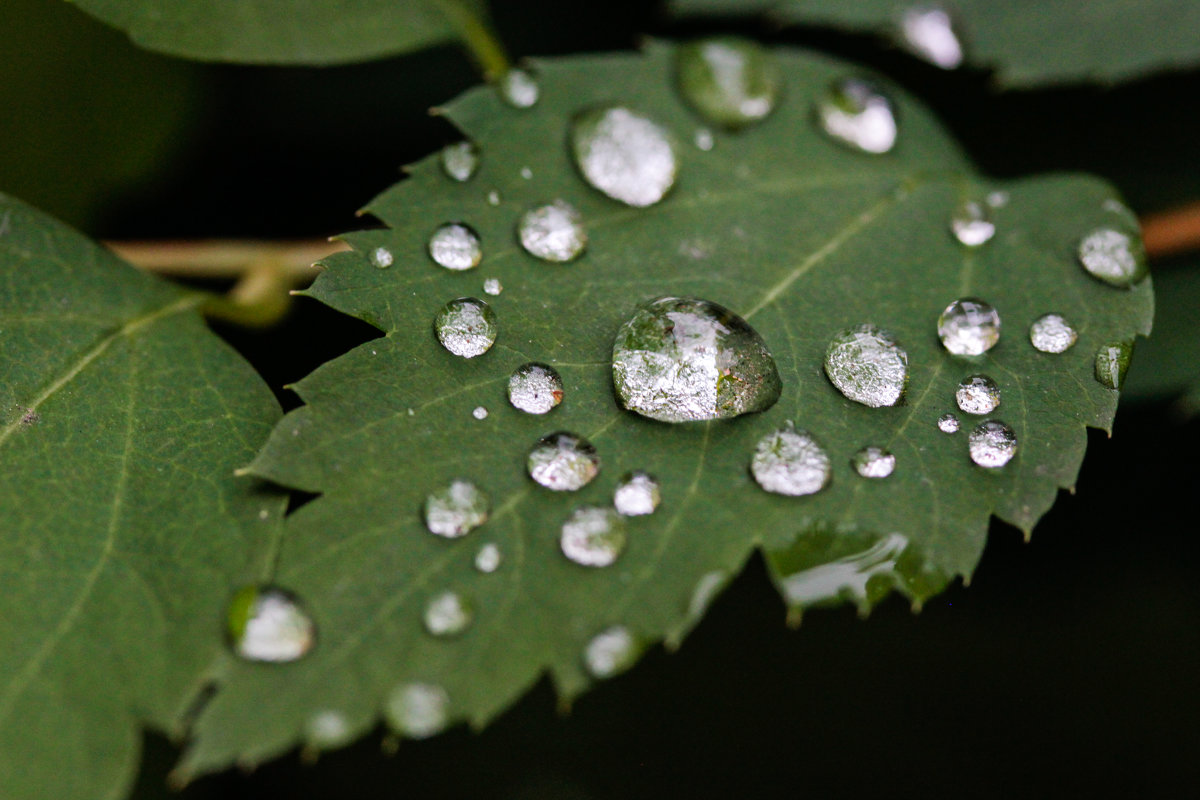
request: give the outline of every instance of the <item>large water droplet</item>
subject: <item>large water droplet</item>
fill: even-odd
[[[563,383],[559,374],[550,366],[538,363],[527,363],[517,368],[510,377],[507,390],[510,403],[517,409],[530,414],[545,414],[560,404],[564,396]]]
[[[309,652],[315,643],[315,626],[308,613],[292,593],[274,586],[251,586],[240,589],[230,601],[227,612],[227,629],[232,647],[238,656],[248,661],[271,662],[291,662],[299,659]]]
[[[466,182],[474,175],[479,163],[479,151],[473,143],[468,141],[464,141],[447,145],[441,150],[441,164],[446,175],[458,182]]]
[[[590,567],[605,567],[614,563],[624,550],[627,540],[624,519],[614,509],[599,507],[583,507],[576,510],[562,526],[560,540],[561,551],[574,563]]]
[[[1000,390],[994,380],[985,375],[973,375],[964,379],[959,385],[956,391],[956,401],[960,410],[966,413],[974,415],[982,415],[991,413],[1000,403]]]
[[[652,514],[657,508],[661,500],[660,486],[653,476],[641,471],[632,471],[624,475],[620,480],[614,492],[614,509],[623,516],[635,516]]]
[[[540,439],[530,452],[527,461],[527,470],[532,479],[540,485],[554,491],[575,491],[586,485],[598,474],[600,463],[595,447],[584,438],[565,432],[557,432]]]
[[[476,554],[474,561],[474,565],[477,570],[482,573],[489,574],[495,572],[499,567],[502,561],[502,553],[498,545],[489,542],[482,545]]]
[[[1042,352],[1055,354],[1064,352],[1074,345],[1079,335],[1066,319],[1059,314],[1051,313],[1042,316],[1033,322],[1030,328],[1030,341],[1036,349]]]
[[[992,239],[996,229],[991,217],[990,206],[975,200],[965,200],[957,206],[951,217],[950,228],[953,235],[962,245],[969,247],[979,247]]]
[[[823,131],[834,139],[854,149],[873,154],[886,153],[894,147],[897,136],[897,125],[892,102],[874,83],[858,78],[847,78],[834,83],[817,102],[817,115]]]
[[[586,248],[587,236],[580,213],[570,204],[560,199],[550,204],[531,209],[522,216],[518,225],[518,234],[521,245],[530,254],[542,260],[557,263],[566,263],[578,258]]]
[[[469,604],[457,592],[446,591],[436,595],[429,600],[425,610],[423,619],[426,630],[434,636],[454,636],[462,633],[468,628],[473,620],[473,611]]]
[[[1017,438],[1015,432],[1005,423],[994,420],[987,420],[979,425],[970,433],[968,443],[971,460],[980,467],[993,468],[1002,467],[1010,461],[1017,452]]]
[[[596,679],[606,679],[626,670],[635,662],[637,654],[636,642],[628,629],[619,625],[608,628],[589,640],[584,652],[584,663],[589,673]]]
[[[869,324],[863,324],[838,333],[831,341],[827,349],[824,364],[826,375],[838,390],[850,400],[872,407],[894,406],[902,399],[907,381],[908,355],[896,342],[889,333]]]
[[[1132,358],[1133,346],[1132,342],[1120,341],[1114,341],[1102,345],[1098,350],[1095,357],[1094,368],[1095,377],[1101,384],[1110,389],[1119,390],[1123,384],[1128,367]]]
[[[482,524],[488,519],[490,504],[488,496],[471,482],[463,480],[454,480],[447,488],[428,494],[424,506],[424,517],[426,526],[431,533],[447,538],[457,538],[465,535]]]
[[[392,252],[384,247],[377,247],[371,252],[370,257],[371,263],[376,267],[380,269],[385,269],[391,266],[394,261],[394,256]]]
[[[428,248],[431,258],[439,265],[449,270],[460,271],[471,269],[481,263],[482,251],[479,237],[469,226],[459,223],[448,223],[438,228],[430,238]]]
[[[731,129],[738,129],[763,119],[774,109],[782,83],[781,72],[772,52],[753,41],[730,36],[699,40],[680,46],[677,50],[677,72],[681,92],[688,103],[710,122]]]
[[[958,432],[960,425],[958,418],[952,413],[945,413],[938,418],[937,423],[938,429],[944,433],[951,434]]]
[[[478,299],[466,297],[450,301],[436,314],[434,326],[439,342],[451,353],[466,358],[471,358],[481,355],[489,350],[496,340],[498,329],[494,312],[488,304]]]
[[[436,735],[446,728],[449,718],[449,696],[440,686],[424,683],[407,683],[395,687],[390,693],[383,707],[384,715],[390,726],[400,734],[412,739],[423,739]]]
[[[805,431],[795,429],[790,420],[786,426],[763,437],[758,443],[750,467],[753,476],[762,488],[769,492],[792,496],[799,496],[813,494],[823,489],[829,482],[831,475],[831,466],[829,457],[812,436]]]
[[[646,116],[620,106],[607,106],[584,112],[574,119],[571,135],[574,160],[585,180],[592,186],[612,198],[635,207],[646,207],[661,201],[674,184],[678,165],[675,147],[666,131]]]
[[[998,312],[989,304],[976,298],[963,298],[953,302],[942,312],[937,323],[938,334],[945,349],[953,354],[971,356],[979,355],[991,349],[999,341],[1001,322]]]
[[[1081,265],[1091,276],[1110,285],[1121,288],[1128,287],[1143,279],[1147,273],[1146,255],[1140,238],[1109,228],[1099,228],[1086,235],[1079,244],[1078,255]]]
[[[900,31],[902,40],[907,48],[915,55],[932,64],[943,69],[950,70],[958,68],[963,63],[963,49],[959,38],[954,29],[952,17],[943,9],[935,6],[919,6],[905,10],[900,21]]]
[[[739,317],[719,305],[700,299],[663,297],[644,304],[619,328],[613,347],[613,375],[616,392],[624,408],[656,420],[678,422],[726,418],[767,409],[777,401],[783,388],[774,360],[759,334]]]
[[[852,464],[858,474],[865,478],[885,478],[891,475],[894,470],[896,462],[895,455],[877,446],[867,446],[858,451],[852,459]]]
[[[526,109],[535,105],[540,97],[540,88],[534,76],[526,70],[518,68],[511,68],[501,78],[498,84],[498,88],[501,96],[510,106],[521,109]]]
[[[788,604],[792,606],[810,606],[848,598],[864,609],[869,600],[868,583],[877,576],[889,576],[895,573],[901,556],[908,545],[907,538],[897,532],[883,538],[867,549],[824,564],[797,572],[782,579],[781,587]]]

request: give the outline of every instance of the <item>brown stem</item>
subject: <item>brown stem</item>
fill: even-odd
[[[1200,250],[1200,202],[1148,215],[1141,219],[1143,234],[1147,255],[1151,258],[1158,258],[1188,252]]]

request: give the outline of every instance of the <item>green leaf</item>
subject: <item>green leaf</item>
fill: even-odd
[[[275,399],[250,366],[207,330],[196,309],[202,298],[143,275],[78,234],[11,198],[0,195],[0,454],[4,477],[0,487],[0,762],[0,795],[8,800],[117,797],[130,785],[136,769],[143,725],[180,737],[197,696],[228,666],[221,634],[223,607],[239,584],[264,578],[277,545],[283,510],[280,495],[232,472],[250,459],[280,415]]]
[[[348,236],[357,251],[330,258],[311,295],[387,333],[317,370],[295,387],[307,404],[285,417],[251,469],[267,479],[322,495],[289,517],[277,577],[307,601],[320,627],[320,644],[305,661],[279,670],[238,668],[199,720],[185,772],[264,760],[300,742],[329,746],[333,737],[314,735],[314,720],[340,719],[343,741],[371,729],[396,688],[419,682],[443,688],[451,720],[483,725],[547,672],[568,701],[591,683],[582,654],[598,632],[624,625],[637,647],[680,640],[757,546],[766,549],[779,582],[805,606],[852,598],[865,609],[893,585],[916,604],[957,575],[972,574],[993,513],[1027,531],[1078,473],[1089,426],[1109,427],[1118,396],[1092,378],[1097,347],[1148,331],[1153,301],[1149,282],[1121,291],[1086,276],[1074,257],[1080,238],[1099,225],[1133,225],[1106,185],[1089,177],[1061,175],[996,185],[977,176],[926,109],[893,88],[901,129],[893,152],[871,156],[831,142],[813,123],[813,102],[836,79],[861,73],[858,67],[794,50],[777,52],[782,74],[781,104],[769,118],[736,134],[715,133],[711,152],[690,144],[702,123],[674,90],[673,47],[656,44],[643,55],[581,57],[537,62],[542,100],[526,112],[510,108],[486,88],[467,92],[444,111],[481,150],[479,172],[461,184],[445,176],[436,157],[413,166],[410,177],[369,206],[390,227]],[[613,393],[613,338],[640,302],[663,295],[700,296],[748,319],[776,357],[783,395],[769,411],[711,422],[664,425],[621,409]],[[581,112],[616,100],[649,115],[678,139],[678,183],[662,202],[647,208],[626,207],[586,186],[572,162],[570,122]],[[821,373],[826,345],[838,331],[867,321],[885,328],[908,350],[910,377],[905,404],[872,409],[844,399]],[[628,547],[612,567],[588,569],[566,560],[559,548],[560,525],[581,505],[608,505],[619,475],[638,468],[658,476],[663,501],[657,513],[627,519]],[[1004,393],[998,416],[1016,428],[1021,450],[1009,466],[987,471],[968,460],[966,434],[941,434],[934,422],[953,407],[957,383],[976,371],[992,375]],[[813,433],[833,459],[832,484],[808,498],[767,494],[747,472],[757,441],[790,420]],[[536,261],[516,243],[515,225],[525,211],[558,198],[579,209],[590,236],[587,252],[568,265]],[[598,478],[578,492],[548,492],[526,476],[526,455],[539,438],[561,429],[593,441],[603,464]],[[984,357],[965,359],[948,356],[935,334],[935,319],[951,300],[972,294],[996,304],[1006,325],[1000,344]],[[441,348],[431,326],[443,303],[468,294],[488,299],[500,334],[490,352],[468,360]],[[492,498],[491,519],[461,539],[434,537],[421,524],[424,499],[458,477],[472,481]],[[505,401],[509,374],[531,360],[553,365],[563,377],[565,398],[544,417],[521,413]],[[967,250],[950,235],[947,221],[962,198],[1008,191],[991,243]],[[477,269],[451,273],[429,260],[428,237],[446,222],[466,222],[482,237],[483,261]],[[435,638],[422,628],[427,603],[446,590],[458,592],[474,609],[474,624],[455,638]],[[1059,356],[1034,351],[1025,332],[1036,316],[1062,312],[1079,328],[1079,344]],[[886,446],[899,458],[894,476],[877,482],[858,477],[849,462],[859,447]],[[497,543],[504,559],[492,575],[474,569],[476,554],[486,543]],[[501,280],[501,295],[482,293],[487,278]]]
[[[947,0],[932,5],[901,0],[669,0],[674,12],[680,15],[709,15],[738,16],[763,13],[784,24],[830,27],[856,33],[867,32],[880,35],[908,47],[902,24],[906,11],[938,7],[950,13],[967,62],[979,67],[995,69],[1001,85],[1016,88],[1086,81],[1109,83],[1128,80],[1153,72],[1200,64],[1200,40],[1194,33],[1200,26],[1200,6],[1188,0],[1091,0],[1085,3],[1048,3],[1041,0]]]
[[[395,55],[460,38],[459,20],[481,18],[485,13],[485,0],[263,0],[208,0],[202,3],[182,3],[171,0],[70,0],[84,11],[127,33],[134,42],[145,48],[194,59],[255,64],[298,64],[321,65],[355,62]]]

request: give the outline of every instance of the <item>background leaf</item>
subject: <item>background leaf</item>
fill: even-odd
[[[221,619],[224,606],[235,587],[266,575],[277,543],[282,513],[282,496],[232,472],[252,456],[279,415],[277,403],[251,368],[206,329],[196,310],[202,297],[142,275],[68,228],[0,194],[0,457],[5,469],[0,491],[0,739],[0,795],[8,800],[119,797],[133,779],[143,724],[176,737],[182,735],[191,705],[226,665]]]

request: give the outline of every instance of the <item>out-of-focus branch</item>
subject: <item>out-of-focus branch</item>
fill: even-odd
[[[1200,251],[1200,202],[1148,215],[1141,219],[1143,234],[1147,255],[1152,259],[1194,251]]]

